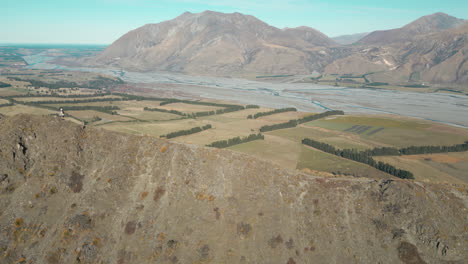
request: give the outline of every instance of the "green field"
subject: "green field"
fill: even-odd
[[[339,116],[321,120],[314,121],[304,124],[310,127],[317,127],[332,131],[338,131],[359,137],[363,141],[373,142],[377,144],[399,147],[405,147],[413,145],[452,145],[462,143],[468,139],[468,131],[464,129],[444,126],[442,125],[414,119],[393,118],[385,117],[353,116]],[[371,128],[361,133],[350,131],[354,126],[366,126]]]
[[[372,148],[377,145],[366,141],[352,135],[342,135],[333,131],[325,131],[305,126],[297,126],[299,127],[278,130],[266,133],[269,134],[274,135],[289,139],[295,142],[299,142],[305,138],[312,138],[329,144],[341,149],[348,148],[362,150]]]
[[[370,177],[372,178],[389,177],[389,175],[374,168],[361,163],[360,163],[346,159],[311,148],[310,147],[302,146],[299,160],[297,164],[297,169],[309,168],[311,169],[341,174],[350,174],[354,176],[361,177]]]
[[[403,156],[381,157],[376,157],[376,160],[383,161],[403,169],[410,170],[415,176],[416,180],[432,182],[442,182],[463,184],[468,182],[468,152],[462,152],[458,153],[447,153],[433,154],[417,155]]]
[[[282,167],[293,169],[308,169],[327,172],[353,175],[365,177],[378,178],[390,176],[376,169],[363,164],[345,159],[304,146],[299,142],[278,136],[267,135],[264,140],[258,140],[230,147],[229,149],[245,153],[272,161]]]
[[[267,160],[272,161],[277,164],[285,168],[295,169],[298,161],[301,149],[301,144],[290,140],[279,137],[266,135],[264,140],[258,140],[237,145],[228,148],[229,149],[249,154]]]

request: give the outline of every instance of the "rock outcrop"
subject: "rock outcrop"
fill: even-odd
[[[285,170],[236,152],[180,144],[159,139],[121,134],[94,128],[85,128],[57,118],[25,115],[19,115],[12,117],[0,117],[0,263],[284,263],[464,263],[468,257],[467,238],[467,188],[388,179],[380,180],[361,178],[326,178]]]

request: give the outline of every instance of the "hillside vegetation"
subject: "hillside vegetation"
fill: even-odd
[[[2,232],[0,239],[0,263],[254,263],[380,263],[461,263],[468,258],[465,240],[467,189],[461,186],[438,185],[402,180],[335,177],[322,177],[282,169],[272,164],[235,152],[181,144],[151,137],[133,136],[75,124],[55,117],[24,115],[0,118],[0,225]]]

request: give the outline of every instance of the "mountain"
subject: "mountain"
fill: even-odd
[[[336,60],[325,67],[325,72],[340,74],[346,73],[357,74],[368,74],[368,79],[372,81],[395,83],[418,82],[460,84],[468,83],[468,27],[468,23],[464,22],[460,24],[458,20],[454,20],[445,16],[436,14],[419,19],[402,29],[392,31],[402,33],[398,35],[392,33],[380,38],[381,43],[386,41],[388,45],[380,44],[372,33],[362,39],[354,49],[349,56]],[[410,34],[408,28],[413,29],[413,36],[405,38],[409,41],[402,41],[404,34]],[[423,22],[432,21],[429,26],[423,27]],[[439,21],[456,21],[458,23],[443,23]],[[451,24],[453,28],[441,30]],[[420,33],[416,34],[416,27]],[[431,27],[434,31],[427,31]],[[448,20],[439,20],[440,17]],[[438,18],[433,20],[430,18]]]
[[[464,23],[464,19],[459,19],[448,15],[444,13],[435,13],[435,14],[424,16],[401,28],[381,31],[374,31],[363,38],[357,43],[365,45],[371,45],[381,44],[386,45],[396,43],[404,43],[410,41],[416,37],[427,34],[439,32],[444,30],[456,28]]]
[[[316,30],[307,27],[280,29],[271,26],[252,16],[236,13],[228,14],[209,11],[195,14],[185,13],[175,19],[156,24],[149,24],[129,32],[117,40],[102,53],[89,63],[97,65],[112,65],[128,69],[143,71],[157,70],[216,75],[254,74],[305,74],[322,68],[324,64],[332,59],[327,51],[327,47],[334,44],[333,40]]]
[[[368,79],[374,82],[386,82],[394,84],[417,83],[423,82],[451,84],[467,84],[467,21],[441,13],[437,13],[422,17],[401,28],[356,35],[338,37],[334,40],[313,28],[305,27],[279,29],[269,25],[252,16],[238,13],[228,14],[210,11],[195,14],[186,12],[175,19],[156,24],[149,24],[131,31],[124,35],[97,56],[81,60],[80,64],[88,66],[112,66],[133,71],[169,71],[200,75],[233,76],[279,75],[286,74],[300,75],[314,73],[367,75]],[[353,45],[343,45],[338,43],[353,43]]]
[[[339,44],[344,45],[349,45],[359,41],[361,39],[369,34],[368,32],[364,33],[359,33],[348,35],[343,35],[335,37],[332,38],[332,40]]]
[[[309,27],[303,26],[295,28],[287,28],[283,30],[283,31],[287,33],[293,38],[299,37],[301,39],[312,45],[317,46],[332,46],[337,44],[337,43],[321,32],[315,29]]]
[[[347,177],[322,177],[281,169],[271,164],[240,153],[177,143],[155,138],[123,134],[75,124],[55,117],[23,115],[4,117],[0,116],[0,228],[0,263],[30,263],[45,264],[68,263],[304,263],[463,263],[468,257],[466,246],[466,214],[468,198],[466,186],[439,185],[392,178],[382,180]]]

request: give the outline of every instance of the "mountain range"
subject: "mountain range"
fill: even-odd
[[[94,57],[81,60],[82,64],[94,66],[112,66],[133,71],[168,71],[202,75],[229,76],[298,74],[305,75],[312,73],[366,75],[371,81],[383,81],[393,83],[406,82],[453,83],[464,84],[468,83],[468,66],[466,62],[468,58],[468,22],[442,13],[437,13],[422,17],[400,28],[342,37],[332,39],[315,29],[308,27],[288,28],[280,29],[269,25],[253,16],[236,13],[229,14],[210,11],[195,14],[187,12],[174,19],[156,24],[148,24],[129,32],[121,37],[100,54]]]

